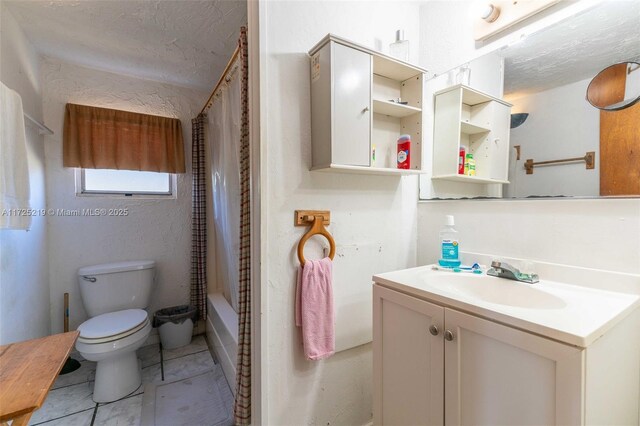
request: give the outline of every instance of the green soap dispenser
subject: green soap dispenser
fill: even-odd
[[[452,268],[457,267],[461,264],[459,257],[459,237],[457,232],[454,227],[454,217],[451,215],[446,215],[446,225],[439,233],[441,248],[441,257],[439,261],[440,266]]]

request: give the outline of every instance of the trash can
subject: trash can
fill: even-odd
[[[158,310],[154,315],[153,322],[153,327],[159,328],[159,334],[163,349],[172,349],[187,345],[191,342],[194,323],[197,317],[197,308],[189,305],[179,305]]]

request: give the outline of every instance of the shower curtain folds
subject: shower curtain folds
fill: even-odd
[[[234,418],[237,425],[250,424],[251,406],[251,256],[251,226],[250,222],[251,206],[251,167],[249,129],[249,89],[247,28],[241,27],[239,42],[241,67],[240,72],[241,87],[240,168],[241,198],[240,235],[239,280],[238,313],[239,320],[238,339],[238,356],[236,372],[236,395],[234,411]]]
[[[239,45],[203,109],[207,111],[206,120],[208,124],[206,137],[210,152],[213,216],[215,236],[211,242],[215,248],[215,280],[233,309],[238,315],[238,328],[234,416],[235,425],[250,425],[251,403],[251,257],[251,235],[250,212],[251,182],[249,134],[247,29],[241,27]],[[194,144],[198,135],[204,134],[194,128]],[[200,288],[195,292],[199,302]],[[199,118],[204,123],[202,113]],[[196,192],[194,182],[194,201]],[[196,156],[194,147],[194,165]]]
[[[241,195],[240,182],[240,144],[241,110],[240,81],[237,77],[237,73],[232,73],[230,81],[224,83],[216,94],[213,102],[207,114],[209,127],[208,141],[211,148],[211,175],[213,204],[213,215],[215,234],[215,252],[216,276],[218,287],[222,289],[234,310],[238,311],[239,256],[240,242],[240,199]]]
[[[199,114],[192,122],[192,238],[191,261],[190,294],[190,303],[198,309],[198,319],[206,320],[207,292],[207,272],[206,268],[207,250],[206,205],[206,181],[205,158],[205,137],[204,126],[205,118],[204,114]]]

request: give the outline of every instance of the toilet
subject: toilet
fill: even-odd
[[[76,349],[86,360],[97,362],[93,396],[94,401],[100,403],[111,402],[124,397],[135,391],[141,384],[141,372],[136,353],[137,349],[141,347],[151,332],[151,324],[147,313],[144,309],[148,306],[154,281],[156,265],[154,261],[145,260],[113,263],[83,267],[78,270],[78,277],[81,297],[85,310],[90,318],[78,327],[80,334],[76,343]]]

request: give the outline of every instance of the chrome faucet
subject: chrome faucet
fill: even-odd
[[[518,269],[507,263],[493,260],[491,264],[491,268],[487,271],[487,275],[514,280],[531,284],[539,282],[539,278],[537,274],[533,274],[521,273]]]

